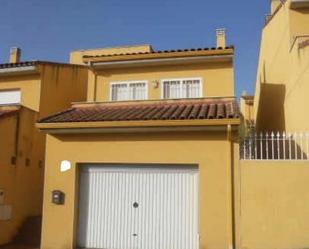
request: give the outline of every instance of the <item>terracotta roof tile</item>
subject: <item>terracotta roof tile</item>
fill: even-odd
[[[60,113],[41,119],[38,123],[52,123],[75,122],[87,122],[110,121],[132,121],[155,120],[176,120],[209,119],[228,119],[239,118],[239,110],[238,105],[235,99],[193,99],[191,100],[170,100],[138,102],[127,102],[121,103],[113,102],[98,104],[93,104],[77,105]]]
[[[234,46],[228,46],[224,47],[214,47],[208,48],[210,47],[202,48],[194,48],[186,49],[162,50],[146,52],[121,53],[109,54],[91,55],[84,55],[83,58],[89,58],[106,57],[117,56],[132,55],[151,54],[173,53],[188,52],[201,51],[214,50],[233,49],[234,49]]]
[[[14,109],[16,110],[12,109],[14,110],[10,109],[7,109],[9,110],[0,110],[0,118],[5,117],[9,115],[14,114],[18,112],[18,110]]]
[[[6,63],[0,64],[0,69],[16,68],[21,67],[26,67],[35,66],[43,64],[56,65],[68,66],[72,66],[85,67],[84,65],[80,65],[65,63],[59,62],[47,61],[43,61],[35,60],[33,61],[23,61],[15,63]]]

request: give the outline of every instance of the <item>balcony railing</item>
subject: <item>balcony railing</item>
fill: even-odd
[[[282,132],[266,132],[264,133],[253,133],[248,136],[241,141],[240,146],[240,158],[244,160],[309,160],[309,132],[288,133]]]

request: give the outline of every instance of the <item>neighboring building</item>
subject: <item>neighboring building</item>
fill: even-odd
[[[254,130],[254,111],[253,107],[254,101],[254,96],[249,96],[245,91],[240,98],[240,111],[242,115],[242,129],[243,134],[240,135],[245,135],[249,133],[250,133],[250,131]]]
[[[36,61],[22,62],[19,61],[20,53],[20,49],[12,49],[11,54],[10,63],[0,65],[0,149],[0,245],[10,242],[16,235],[23,222],[30,217],[35,216],[40,216],[42,212],[43,184],[44,174],[45,152],[45,134],[40,133],[35,126],[36,121],[41,118],[52,113],[57,112],[69,106],[72,101],[82,101],[86,99],[87,68],[79,65],[72,65],[57,63]]]
[[[87,96],[87,102],[74,104],[71,108],[57,114],[41,119],[37,127],[47,133],[47,142],[42,240],[42,249],[75,248],[166,248],[191,249],[204,248],[232,248],[235,243],[233,184],[233,170],[234,160],[238,160],[238,147],[236,141],[240,121],[238,106],[234,97],[233,64],[234,48],[225,46],[225,35],[223,29],[217,32],[218,43],[216,48],[167,51],[154,51],[149,45],[136,47],[79,51],[72,53],[71,62],[90,65]]]
[[[309,115],[305,112],[309,102],[309,0],[271,0],[271,13],[267,18],[262,34],[254,102],[254,119],[256,123],[255,132],[251,132],[240,144],[241,158],[238,167],[235,182],[237,186],[237,213],[238,248],[247,249],[266,249],[309,248],[309,197],[308,193],[309,165]],[[241,103],[245,106],[245,100],[242,96]],[[246,113],[245,107],[241,109]]]
[[[260,131],[287,131],[291,132],[298,131],[309,131],[309,116],[304,114],[309,103],[308,93],[309,91],[309,72],[308,68],[309,60],[309,0],[271,0],[272,6],[271,14],[267,19],[262,32],[256,87],[254,108],[255,112],[256,128]]]

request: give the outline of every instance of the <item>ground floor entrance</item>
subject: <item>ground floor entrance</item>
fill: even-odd
[[[199,238],[198,209],[199,203],[198,196],[198,166],[188,165],[115,165],[80,165],[79,184],[79,215],[77,237],[77,245],[81,248],[136,249],[199,249]]]

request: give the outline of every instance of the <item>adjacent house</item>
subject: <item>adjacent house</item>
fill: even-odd
[[[233,168],[238,152],[237,137],[240,121],[238,105],[234,96],[233,63],[234,48],[225,45],[225,30],[217,30],[217,46],[212,48],[159,51],[154,50],[148,45],[104,49],[76,51],[71,54],[71,62],[89,65],[87,101],[75,103],[69,108],[39,120],[37,126],[41,131],[47,133],[46,146],[42,241],[42,248],[47,249],[70,248],[176,248],[180,249],[233,248],[235,241],[235,220],[233,190]]]
[[[256,128],[260,131],[286,131],[290,132],[309,131],[309,122],[308,115],[304,115],[309,102],[308,96],[309,86],[308,82],[309,78],[309,72],[308,68],[309,58],[309,1],[305,0],[271,0],[272,5],[271,14],[267,17],[265,25],[262,31],[258,69],[256,84],[255,101],[254,107],[255,111]]]
[[[11,48],[10,63],[0,65],[0,135],[1,133],[0,148],[0,245],[5,244],[13,240],[23,223],[30,219],[40,227],[40,217],[42,213],[43,184],[44,176],[45,152],[45,135],[39,132],[35,126],[37,120],[48,115],[59,111],[68,107],[72,101],[82,101],[86,99],[87,70],[84,66],[38,61],[20,61],[20,48]]]
[[[304,248],[309,248],[309,197],[308,193],[309,165],[309,120],[306,110],[309,103],[309,0],[271,0],[271,13],[267,17],[262,31],[254,100],[254,108],[255,132],[252,128],[248,138],[243,140],[240,146],[242,152],[238,170],[239,174],[236,181],[238,201],[237,206],[238,248],[258,249],[263,248],[273,249]],[[244,114],[251,108],[245,108],[249,96],[244,96],[241,101],[243,105]]]

